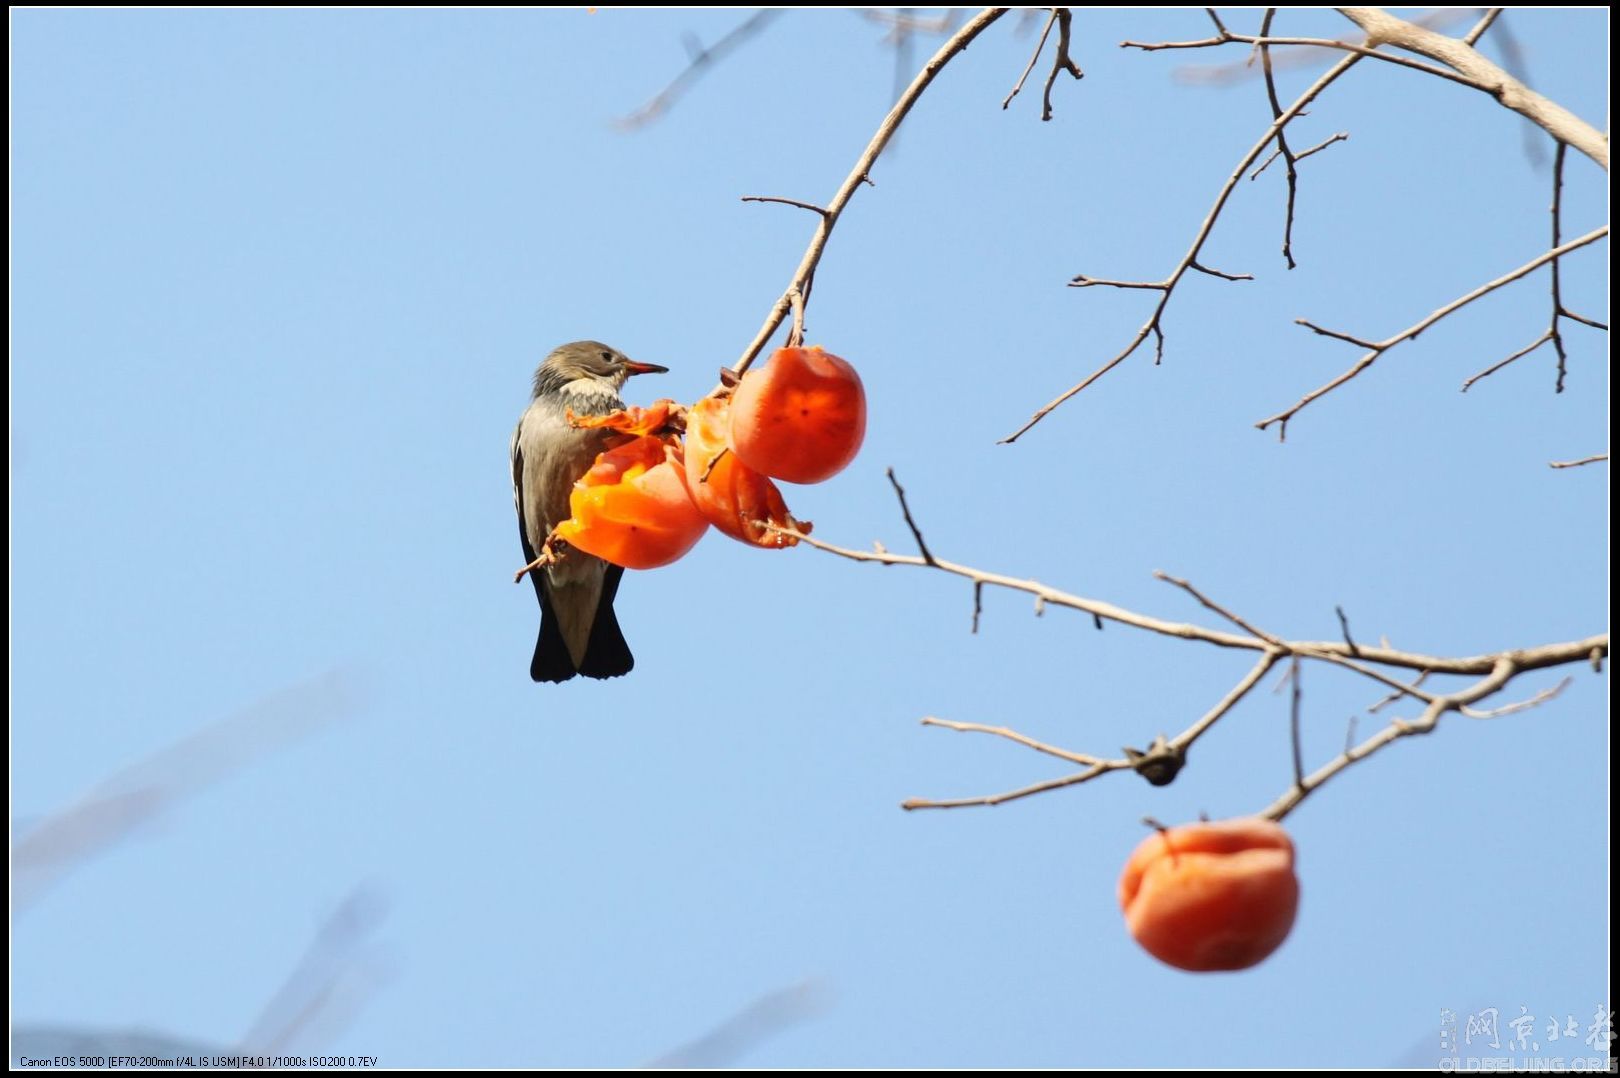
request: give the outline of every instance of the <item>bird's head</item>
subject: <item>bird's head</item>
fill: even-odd
[[[638,374],[667,372],[668,368],[659,365],[634,361],[607,345],[588,340],[569,343],[556,348],[542,363],[536,372],[534,386],[535,396],[551,392],[596,392],[609,391],[615,396],[628,377]]]

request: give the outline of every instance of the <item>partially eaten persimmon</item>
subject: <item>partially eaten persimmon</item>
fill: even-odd
[[[633,569],[649,569],[669,564],[687,553],[708,527],[708,522],[695,506],[687,490],[685,471],[679,448],[659,437],[643,434],[599,454],[591,469],[576,483],[570,497],[571,518],[556,527],[554,537],[611,563]]]
[[[687,412],[684,451],[687,486],[693,500],[704,517],[723,533],[748,544],[769,548],[781,548],[796,545],[799,539],[771,528],[788,528],[808,534],[811,524],[793,519],[778,488],[770,479],[742,463],[726,444],[730,415],[730,398],[723,394],[702,399]]]
[[[634,436],[669,433],[672,429],[678,432],[686,410],[670,398],[663,398],[646,407],[628,406],[600,415],[577,414],[569,407],[565,412],[565,418],[569,425],[578,429],[602,429]]]
[[[1167,964],[1189,971],[1230,971],[1253,967],[1277,949],[1288,936],[1296,915],[1299,892],[1292,840],[1279,824],[1260,818],[1243,818],[1223,821],[1195,823],[1160,830],[1143,841],[1130,856],[1119,884],[1119,899],[1131,934],[1144,949]]]
[[[866,405],[862,381],[848,362],[817,347],[786,347],[777,350],[763,366],[749,370],[736,387],[732,398],[729,444],[743,464],[766,475],[794,483],[818,483],[841,471],[857,455],[865,434]]]

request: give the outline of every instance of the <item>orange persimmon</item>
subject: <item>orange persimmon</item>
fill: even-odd
[[[730,397],[723,395],[704,398],[687,411],[684,450],[686,482],[693,501],[705,518],[723,533],[748,544],[770,548],[796,546],[798,538],[768,529],[766,523],[809,533],[811,524],[793,519],[778,488],[770,479],[743,464],[727,446],[726,434],[729,424]]]
[[[642,435],[601,453],[589,471],[576,483],[570,497],[571,517],[556,528],[555,537],[611,563],[633,569],[649,569],[668,564],[683,556],[699,540],[709,524],[691,501],[679,449],[656,436]]]
[[[742,463],[763,474],[794,483],[818,483],[841,471],[858,453],[866,428],[866,404],[862,382],[850,363],[817,347],[779,348],[762,367],[749,370],[736,386],[732,400],[729,445]]]
[[[1282,826],[1262,818],[1242,818],[1224,821],[1193,823],[1158,831],[1142,842],[1130,856],[1119,884],[1119,899],[1131,934],[1144,949],[1165,963],[1189,971],[1239,970],[1254,966],[1272,953],[1287,938],[1295,918],[1299,893],[1292,842]]]
[[[637,436],[666,433],[672,419],[677,419],[684,414],[684,409],[671,399],[664,398],[647,407],[628,406],[603,415],[583,415],[574,413],[571,407],[565,410],[565,418],[570,426],[580,429],[601,428],[620,433]]]

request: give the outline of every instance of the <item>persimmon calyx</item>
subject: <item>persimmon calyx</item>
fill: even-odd
[[[1164,786],[1172,782],[1186,762],[1186,748],[1171,745],[1164,734],[1160,733],[1144,752],[1126,745],[1123,750],[1133,769],[1153,786]]]

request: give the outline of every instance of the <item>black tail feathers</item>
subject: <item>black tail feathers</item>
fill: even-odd
[[[610,564],[604,578],[602,591],[583,660],[576,669],[543,588],[540,588],[542,617],[539,635],[530,668],[531,679],[537,682],[561,682],[571,679],[577,673],[591,678],[602,679],[625,675],[634,667],[634,660],[614,613],[613,604],[624,569]]]

